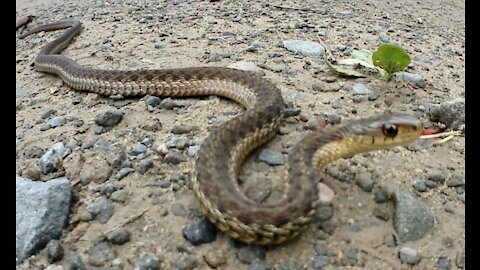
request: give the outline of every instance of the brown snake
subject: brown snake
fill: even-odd
[[[69,28],[63,34],[42,48],[35,60],[35,67],[38,71],[52,73],[60,76],[65,83],[74,89],[91,91],[106,96],[116,95],[127,96],[149,95],[162,96],[185,96],[216,95],[231,99],[243,105],[247,109],[244,113],[224,123],[218,128],[212,130],[204,141],[197,155],[195,170],[192,174],[192,189],[200,203],[202,210],[211,222],[223,232],[231,237],[247,243],[262,244],[277,244],[296,237],[311,221],[318,204],[318,182],[320,169],[333,160],[376,149],[381,149],[413,141],[421,135],[423,127],[420,121],[413,117],[401,114],[389,114],[353,121],[338,127],[331,127],[310,133],[295,145],[288,158],[288,190],[281,200],[273,203],[264,204],[256,203],[239,191],[236,185],[237,174],[243,161],[250,152],[273,137],[283,120],[284,103],[280,90],[267,80],[249,72],[221,67],[201,67],[174,69],[125,71],[96,69],[82,66],[66,56],[58,55],[82,29],[81,23],[77,20],[70,20],[40,26],[20,36],[22,38],[37,32]]]

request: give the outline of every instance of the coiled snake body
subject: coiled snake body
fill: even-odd
[[[108,96],[114,95],[131,96],[143,95],[168,96],[183,96],[216,95],[231,99],[243,105],[246,109],[245,113],[230,120],[210,132],[204,141],[197,155],[195,170],[192,175],[192,189],[208,219],[223,232],[231,237],[247,243],[262,244],[277,244],[296,237],[310,222],[318,205],[318,173],[323,166],[336,159],[376,149],[381,149],[410,142],[419,137],[422,130],[422,124],[416,118],[399,114],[388,114],[350,122],[340,127],[333,127],[310,133],[296,145],[289,156],[288,167],[288,190],[281,200],[273,203],[261,204],[254,202],[239,191],[235,183],[239,169],[244,159],[251,151],[272,138],[282,122],[284,103],[279,89],[267,80],[249,72],[219,67],[202,67],[175,69],[124,71],[96,69],[82,66],[67,57],[58,55],[82,29],[81,23],[77,20],[69,20],[40,26],[20,36],[22,38],[37,32],[68,28],[63,34],[42,48],[35,61],[36,70],[55,74],[61,77],[66,84],[75,89],[91,91]]]

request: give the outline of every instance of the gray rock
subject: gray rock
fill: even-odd
[[[44,153],[44,150],[41,148],[35,145],[27,145],[25,150],[24,152],[24,156],[27,158],[37,158],[41,157]]]
[[[57,112],[55,109],[50,108],[48,109],[41,115],[41,119],[46,119],[50,117],[52,115]]]
[[[124,189],[120,189],[122,190],[117,190],[112,193],[110,197],[113,202],[123,203],[126,202],[129,193],[128,190]]]
[[[379,98],[379,94],[377,92],[373,92],[373,91],[369,94],[368,95],[367,99],[370,101],[374,101],[378,99]]]
[[[437,268],[443,270],[450,270],[451,268],[451,260],[447,257],[441,256],[443,257],[439,257],[436,262]]]
[[[165,156],[164,158],[164,162],[168,164],[172,164],[175,165],[183,162],[187,160],[186,159],[184,155],[180,152],[174,151],[169,151]]]
[[[430,208],[422,202],[406,192],[397,189],[393,194],[393,198],[395,206],[394,222],[394,226],[398,234],[401,241],[415,241],[422,238],[433,229],[434,223],[434,217]]]
[[[194,245],[198,245],[215,241],[217,232],[215,227],[204,217],[197,222],[187,226],[183,230],[183,237],[187,240]]]
[[[172,110],[175,108],[182,108],[186,107],[189,103],[185,101],[181,101],[176,99],[166,98],[161,101],[160,106],[161,109]]]
[[[342,264],[344,265],[348,265],[352,266],[356,264],[358,261],[358,253],[357,249],[351,248],[353,249],[349,249],[342,258]]]
[[[413,73],[405,72],[396,72],[395,75],[396,80],[401,81],[408,81],[412,82],[415,86],[422,89],[426,87],[426,84],[424,80],[421,75]]]
[[[422,259],[422,257],[420,253],[416,250],[408,247],[402,247],[399,251],[399,257],[401,262],[404,263],[412,265],[418,264]]]
[[[413,183],[413,187],[418,191],[421,192],[425,192],[426,190],[426,184],[424,179],[422,178],[424,177],[417,177],[414,184]]]
[[[232,64],[227,67],[231,68],[256,73],[262,76],[265,75],[265,72],[259,67],[255,64],[251,62],[245,61],[241,61]]]
[[[16,88],[16,97],[20,97],[28,95],[31,90],[23,88]]]
[[[173,203],[171,209],[172,213],[176,216],[180,216],[185,217],[187,215],[187,211],[183,204],[179,203]]]
[[[373,184],[374,182],[372,178],[371,174],[367,173],[362,173],[355,176],[355,180],[357,184],[363,191],[367,192],[371,192],[373,188]]]
[[[332,113],[326,113],[322,112],[318,114],[323,118],[324,118],[327,123],[332,125],[336,125],[341,123],[341,118],[338,114]]]
[[[394,247],[398,244],[397,243],[395,236],[392,234],[388,234],[390,235],[387,235],[384,239],[383,243],[388,247]]]
[[[265,260],[266,256],[266,252],[265,249],[260,246],[245,246],[241,248],[240,248],[237,253],[237,258],[243,263],[251,264],[255,259]]]
[[[135,169],[127,167],[126,168],[122,168],[120,171],[119,170],[115,176],[116,179],[120,180],[122,179],[131,173],[135,172]]]
[[[53,263],[58,261],[62,259],[64,254],[64,251],[62,246],[59,240],[55,240],[55,239],[49,242],[46,247],[47,255],[47,259],[49,263]]]
[[[180,125],[176,125],[172,128],[171,132],[174,134],[184,134],[189,133],[193,131],[195,131],[199,129],[198,126],[189,126],[181,124]]]
[[[42,155],[38,162],[43,174],[45,174],[45,175],[58,170],[61,168],[62,161],[65,157],[69,155],[71,151],[70,149],[66,148],[62,142],[61,142],[54,144],[46,153]]]
[[[191,157],[195,157],[200,149],[200,145],[192,145],[188,147],[187,152],[188,156]]]
[[[455,174],[454,174],[448,179],[446,184],[447,184],[448,187],[461,187],[465,186],[465,176],[461,174],[457,173]]]
[[[96,157],[89,159],[84,163],[78,176],[82,183],[83,184],[87,184],[91,182],[100,183],[107,181],[110,177],[112,173],[112,169],[109,163],[103,156]]]
[[[286,110],[285,108],[284,114],[284,118],[292,117],[297,116],[300,114],[301,110],[297,108],[287,108]]]
[[[95,244],[89,248],[87,252],[88,256],[88,261],[91,266],[99,267],[104,266],[107,262],[112,260],[116,257],[114,251],[107,242],[103,241],[102,241]]]
[[[426,180],[425,183],[426,187],[432,189],[437,187],[438,185],[438,183],[434,181],[429,179],[430,180]]]
[[[368,95],[372,93],[372,92],[365,84],[361,83],[355,83],[352,87],[352,92],[351,90],[352,95]]]
[[[57,116],[49,120],[45,125],[40,128],[41,131],[44,131],[49,129],[54,128],[65,125],[66,122],[65,118],[61,116]]]
[[[284,41],[283,42],[283,47],[290,51],[297,53],[299,53],[306,56],[320,56],[324,53],[325,49],[321,44],[314,42],[298,40],[286,40]]]
[[[375,193],[374,197],[374,201],[377,203],[385,203],[387,201],[388,197],[388,191],[387,187],[382,185],[383,186],[379,186],[379,190]]]
[[[149,169],[153,167],[153,161],[151,160],[146,159],[142,159],[139,163],[139,165],[137,171],[142,174],[145,174]]]
[[[108,241],[113,244],[120,245],[121,245],[129,241],[131,237],[130,232],[123,227],[119,227],[110,232],[106,235]]]
[[[145,101],[146,105],[148,106],[155,107],[159,106],[161,102],[161,98],[154,96],[148,96]]]
[[[67,223],[71,198],[71,193],[69,181],[65,178],[59,178],[51,180],[47,182],[37,182],[17,176],[16,179],[16,259],[17,263],[22,261],[26,258],[42,249],[50,240],[59,238],[63,228]]]
[[[113,214],[114,205],[113,204],[110,200],[104,197],[100,197],[96,199],[94,203],[90,204],[86,209],[91,215],[95,217],[96,220],[102,224],[103,224],[107,223],[110,218]]]
[[[119,123],[123,118],[124,114],[120,110],[114,109],[108,109],[110,110],[105,110],[100,112],[96,115],[94,120],[97,125],[104,127],[111,127]]]
[[[333,214],[333,207],[329,206],[320,206],[315,214],[315,221],[322,222],[326,221],[332,218]]]
[[[465,125],[465,99],[456,99],[449,101],[445,102],[439,105],[433,106],[429,109],[429,117],[431,121],[435,122],[439,122],[445,124],[449,128],[453,130],[461,129],[461,127]]]
[[[102,138],[100,138],[95,142],[93,146],[94,150],[101,152],[106,153],[110,151],[111,151],[111,144],[109,141]]]
[[[313,268],[316,269],[321,269],[326,266],[330,264],[331,263],[329,255],[328,254],[326,255],[316,255],[313,260],[312,265]]]
[[[86,268],[80,257],[73,251],[69,250],[67,253],[66,261],[67,261],[70,270],[85,270]]]
[[[141,154],[143,154],[147,151],[147,147],[143,144],[141,143],[137,143],[129,152],[129,154],[133,156],[137,156]]]
[[[134,270],[159,270],[160,268],[159,260],[158,259],[154,254],[149,253],[144,255],[136,262]]]
[[[257,159],[258,160],[266,163],[273,166],[278,165],[282,165],[286,162],[283,155],[280,151],[272,149],[265,148],[263,149],[262,149]]]
[[[175,262],[175,267],[180,270],[191,270],[195,269],[198,265],[198,260],[193,256],[189,254],[184,254],[179,260]]]
[[[257,258],[255,259],[254,259],[250,265],[249,270],[266,270],[268,269],[267,262],[264,260],[262,260]]]
[[[431,180],[440,184],[444,183],[446,178],[444,173],[440,171],[433,171],[435,172],[430,172],[427,177],[428,180]]]

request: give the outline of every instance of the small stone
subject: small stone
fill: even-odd
[[[445,124],[449,129],[456,130],[460,129],[461,127],[465,125],[465,99],[461,98],[447,101],[439,105],[432,106],[428,111],[429,117],[432,122],[439,122]]]
[[[181,108],[186,107],[186,105],[187,103],[176,100],[170,98],[166,98],[161,101],[160,106],[161,109],[172,110],[175,108]]]
[[[49,174],[49,173],[58,171],[62,166],[62,161],[69,153],[70,155],[71,150],[65,147],[62,142],[61,142],[54,144],[39,160],[39,165],[41,169],[43,174]]]
[[[205,258],[204,259],[209,266],[213,268],[217,268],[224,265],[227,261],[225,256],[222,250],[215,250],[215,251],[207,253],[203,256]]]
[[[185,161],[187,160],[181,152],[174,151],[170,151],[165,155],[164,160],[164,162],[168,164],[171,164],[176,165]]]
[[[66,121],[64,117],[58,116],[49,120],[45,125],[40,128],[41,131],[44,131],[49,129],[54,128],[65,125]]]
[[[257,159],[259,161],[265,162],[269,165],[273,166],[278,165],[283,165],[285,162],[283,154],[280,151],[272,149],[265,148],[263,149],[262,149]]]
[[[129,154],[133,156],[137,156],[146,152],[147,151],[147,147],[144,144],[138,143],[129,151]]]
[[[186,217],[185,216],[187,215],[187,211],[183,204],[179,203],[174,203],[171,208],[172,213],[176,216]]]
[[[49,263],[53,263],[58,261],[62,259],[64,254],[64,251],[60,241],[56,240],[50,240],[46,247],[47,253],[47,259]]]
[[[146,159],[142,159],[139,163],[139,165],[137,171],[142,174],[145,174],[149,169],[153,167],[153,161],[151,160]]]
[[[113,244],[120,245],[130,241],[130,232],[128,231],[123,227],[119,227],[114,230],[110,232],[106,235],[108,241]]]
[[[320,116],[325,119],[325,120],[328,124],[335,125],[340,124],[341,122],[341,118],[338,114],[332,113],[320,113]]]
[[[415,241],[422,238],[433,229],[434,223],[434,219],[433,214],[430,208],[422,202],[408,193],[397,189],[393,194],[394,204],[395,204],[394,225],[395,228],[401,241]]]
[[[325,119],[321,117],[313,117],[309,119],[308,120],[305,126],[305,129],[310,130],[318,130],[325,127],[327,123]]]
[[[292,117],[296,116],[300,114],[301,110],[296,108],[287,108],[286,110],[285,108],[284,114],[284,118]]]
[[[120,169],[115,176],[116,179],[119,180],[123,179],[123,178],[132,173],[135,172],[135,169],[127,167],[125,168]]]
[[[145,101],[146,105],[148,106],[155,107],[159,106],[161,102],[161,98],[154,96],[148,96]]]
[[[290,51],[297,53],[299,53],[306,56],[320,56],[324,53],[325,49],[321,44],[315,42],[298,40],[286,40],[284,41],[283,42],[283,47]]]
[[[134,270],[160,270],[160,266],[158,258],[153,254],[149,253],[144,255],[136,262]]]
[[[125,203],[127,199],[129,194],[128,190],[124,189],[122,189],[120,190],[115,191],[111,194],[110,198],[113,202],[124,203]]]
[[[378,218],[385,221],[389,220],[390,216],[390,214],[387,209],[377,206],[373,209],[373,215]]]
[[[440,172],[432,172],[434,173],[430,173],[427,177],[428,180],[431,180],[441,184],[442,183],[446,180],[444,179],[446,179],[444,174]]]
[[[369,94],[368,95],[367,99],[370,101],[374,101],[378,99],[379,98],[379,94],[376,92],[372,92]]]
[[[345,254],[342,259],[342,264],[344,265],[348,265],[352,266],[356,264],[358,261],[358,253],[357,249],[352,249],[354,248],[350,249],[345,253]]]
[[[450,213],[455,214],[457,208],[458,208],[456,204],[454,202],[450,201],[449,201],[445,203],[444,208],[446,212]]]
[[[249,71],[255,73],[262,76],[265,75],[265,72],[259,67],[255,64],[251,62],[244,61],[240,61],[232,64],[227,67],[232,68],[240,70]]]
[[[266,252],[265,249],[259,246],[247,246],[240,248],[237,253],[237,258],[243,263],[250,264],[256,259],[265,260],[266,256]]]
[[[180,270],[192,270],[196,268],[198,264],[198,263],[197,259],[193,256],[189,254],[183,254],[183,255],[180,259],[175,262],[175,267],[179,269]]]
[[[388,197],[388,191],[387,187],[382,185],[383,186],[380,186],[378,191],[375,193],[374,200],[375,202],[380,204],[381,203],[385,203],[387,201]]]
[[[373,180],[371,174],[367,173],[362,173],[357,175],[356,174],[355,180],[357,184],[363,191],[367,192],[371,192],[373,188]]]
[[[200,149],[200,145],[192,145],[188,147],[187,152],[188,156],[191,157],[195,157]]]
[[[426,84],[424,80],[421,75],[413,73],[403,72],[396,72],[395,75],[396,80],[401,81],[408,81],[412,82],[415,86],[422,89],[426,87]]]
[[[123,112],[120,111],[116,109],[111,109],[109,110],[105,110],[100,112],[96,115],[94,120],[97,125],[104,127],[109,127],[113,126],[117,124],[122,120],[123,116]]]
[[[114,259],[115,257],[114,250],[112,249],[111,248],[107,242],[102,241],[102,242],[97,243],[88,249],[87,253],[88,255],[88,261],[91,266],[94,266],[99,267],[104,265],[109,261]]]
[[[323,222],[328,220],[332,218],[333,214],[333,207],[329,206],[322,206],[320,207],[319,207],[315,214],[315,220],[319,222]]]
[[[372,92],[365,84],[361,83],[355,83],[352,88],[352,92],[351,90],[352,95],[368,95],[372,93]]]
[[[85,270],[86,268],[80,257],[73,251],[69,250],[67,254],[66,260],[69,266],[69,269],[74,270]]]
[[[172,129],[171,132],[174,134],[183,134],[190,133],[190,132],[198,130],[199,128],[196,126],[179,125],[175,125]]]
[[[44,150],[41,148],[35,145],[27,145],[25,150],[24,152],[24,156],[27,158],[37,158],[41,157],[44,153]]]
[[[48,118],[53,114],[57,112],[55,109],[50,109],[52,108],[48,109],[41,115],[41,119],[46,119]]]
[[[421,177],[417,177],[413,186],[417,191],[421,192],[425,192],[426,190],[426,185],[425,180]]]
[[[315,269],[321,269],[326,266],[330,264],[331,263],[329,255],[316,255],[313,260],[312,267]]]
[[[460,174],[453,174],[447,181],[447,183],[446,183],[448,187],[461,187],[465,186],[465,176]]]
[[[340,90],[341,88],[341,86],[337,83],[329,83],[317,82],[311,86],[314,91],[321,92],[336,92]]]
[[[432,180],[426,180],[425,183],[426,187],[432,189],[438,187],[438,183]]]
[[[255,259],[254,259],[250,265],[249,270],[266,270],[268,269],[267,262],[264,260],[262,260],[257,258]]]
[[[421,255],[417,250],[407,247],[402,247],[399,251],[399,257],[401,262],[404,263],[412,265],[416,265],[417,264],[422,260],[422,256]]]
[[[106,159],[102,157],[93,158],[84,163],[78,176],[81,180],[82,184],[87,184],[91,182],[100,183],[107,181],[110,177],[112,173],[112,169],[109,163]]]
[[[438,269],[445,270],[450,270],[451,268],[451,260],[447,257],[441,256],[443,257],[439,257],[436,262],[437,266]]]
[[[91,215],[95,217],[96,220],[102,224],[103,224],[107,223],[110,218],[113,214],[113,209],[114,207],[112,202],[104,197],[100,197],[96,199],[94,203],[90,204],[86,209]]]
[[[202,220],[187,226],[183,228],[183,237],[187,240],[194,245],[198,245],[215,241],[217,232],[215,227],[205,218],[200,219]]]

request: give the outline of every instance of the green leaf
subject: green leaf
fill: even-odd
[[[391,44],[383,44],[373,53],[372,58],[373,64],[385,70],[386,74],[385,78],[386,77],[390,79],[394,72],[402,71],[410,64],[411,60],[409,56],[404,49],[398,46]]]

